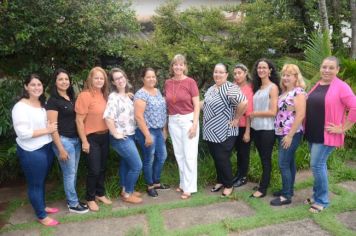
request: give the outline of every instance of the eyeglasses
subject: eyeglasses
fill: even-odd
[[[121,76],[113,78],[114,81],[117,81],[123,78],[126,78],[124,76]]]

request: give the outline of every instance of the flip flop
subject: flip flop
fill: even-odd
[[[320,212],[324,210],[324,207],[320,206],[318,207],[314,205],[311,205],[309,209],[309,213],[310,212],[314,214],[320,213]],[[322,208],[319,208],[320,207]]]

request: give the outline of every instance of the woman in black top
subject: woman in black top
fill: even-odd
[[[76,115],[75,114],[74,107],[75,101],[74,92],[69,75],[64,69],[57,69],[54,74],[55,83],[51,92],[51,96],[46,105],[47,115],[50,122],[58,122],[58,131],[51,134],[54,142],[53,149],[57,157],[62,170],[65,194],[66,194],[67,204],[70,212],[79,213],[85,213],[89,211],[85,204],[79,202],[76,190],[77,171],[80,157],[81,145],[77,132],[75,120]]]

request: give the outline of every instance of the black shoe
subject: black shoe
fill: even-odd
[[[153,188],[149,188],[148,190],[147,188],[147,194],[152,197],[157,197],[158,195],[157,191]]]
[[[160,183],[160,185],[158,186],[154,186],[154,190],[155,189],[167,190],[170,189],[170,186],[167,184]]]
[[[238,176],[237,174],[233,179],[233,183],[239,180],[240,178],[239,174]]]
[[[280,206],[284,205],[291,204],[292,200],[291,202],[291,199],[280,200],[282,199],[279,197],[276,198],[270,201],[270,205],[275,206]]]
[[[81,214],[87,213],[89,211],[88,207],[85,207],[80,204],[80,203],[75,207],[69,207],[69,212]]]
[[[275,197],[279,197],[282,196],[282,190],[277,190],[279,191],[273,192],[273,196]]]
[[[223,187],[222,183],[219,187],[215,187],[218,185],[216,185],[209,191],[213,192],[217,192],[220,191]]]
[[[233,186],[235,187],[239,187],[246,184],[247,182],[247,178],[245,177],[243,177],[239,179],[238,180],[233,182]]]

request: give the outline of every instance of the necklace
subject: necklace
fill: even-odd
[[[176,97],[177,93],[180,88],[182,80],[179,80],[178,88],[176,90],[175,82],[173,79],[173,104],[177,103],[176,102]]]

